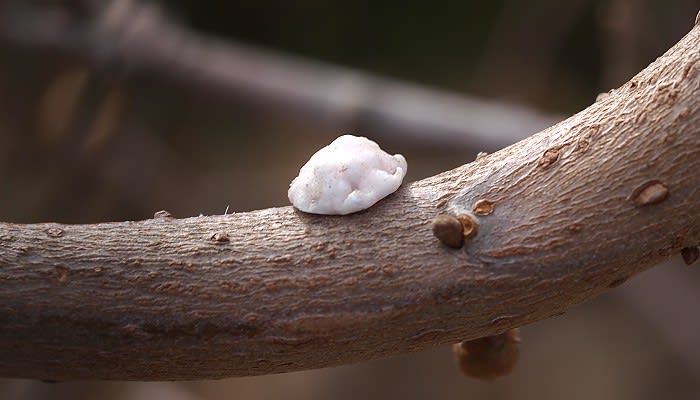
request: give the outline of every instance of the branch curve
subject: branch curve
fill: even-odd
[[[81,225],[0,223],[0,375],[55,380],[78,379],[179,380],[276,373],[350,363],[495,334],[564,312],[688,246],[700,244],[700,91],[700,27],[696,26],[684,39],[629,82],[576,115],[517,144],[453,170],[407,185],[366,212],[340,217],[306,215],[287,207],[230,215],[174,219],[164,214],[147,221]],[[431,233],[430,220],[443,214],[473,213],[479,224],[478,234],[459,249],[445,248]]]

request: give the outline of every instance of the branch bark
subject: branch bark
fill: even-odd
[[[559,314],[689,246],[700,244],[700,72],[700,27],[696,26],[684,39],[629,82],[580,113],[517,144],[453,170],[407,185],[366,212],[340,217],[307,215],[285,207],[231,215],[176,219],[161,217],[146,221],[83,225],[0,223],[0,375],[57,380],[84,379],[178,380],[266,374],[343,364],[487,336]],[[432,236],[430,222],[438,213],[468,214],[480,199],[495,205],[492,214],[478,216],[479,234],[457,250],[444,247]]]

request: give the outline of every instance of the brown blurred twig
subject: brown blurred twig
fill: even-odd
[[[327,65],[288,55],[203,36],[182,27],[165,17],[159,8],[150,3],[125,0],[104,3],[105,7],[83,5],[77,13],[63,7],[38,8],[22,2],[8,2],[0,7],[0,42],[16,47],[53,52],[88,62],[98,71],[136,79],[151,80],[201,93],[208,99],[218,99],[276,111],[325,125],[339,132],[370,132],[375,136],[408,139],[427,144],[458,146],[476,151],[500,149],[560,120],[559,116],[547,115],[527,107],[488,101],[441,91],[379,77],[346,68]]]
[[[696,378],[700,378],[700,349],[697,345],[700,331],[700,321],[694,317],[697,306],[700,302],[700,296],[699,283],[697,271],[687,271],[685,265],[677,258],[674,262],[665,262],[656,269],[647,273],[639,279],[635,279],[616,293],[616,298],[627,304],[631,312],[641,315],[663,340],[663,345],[667,347],[668,351],[676,356],[689,373],[693,374]]]
[[[564,2],[556,0],[546,0],[534,2],[525,2],[517,0],[509,0],[504,2],[501,12],[490,35],[476,78],[481,90],[491,93],[507,88],[510,97],[517,93],[521,96],[529,94],[531,101],[533,96],[541,101],[546,94],[545,89],[551,85],[557,55],[563,46],[568,33],[576,24],[587,9],[591,7],[592,0],[572,0]],[[494,83],[489,80],[493,77],[499,77],[498,82]],[[518,64],[518,68],[512,68],[513,63]]]

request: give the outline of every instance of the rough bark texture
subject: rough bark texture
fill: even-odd
[[[215,378],[282,372],[348,363],[491,335],[564,312],[686,247],[700,243],[700,71],[700,27],[695,27],[682,41],[628,83],[570,119],[503,150],[456,169],[406,186],[366,212],[340,217],[306,215],[287,207],[231,215],[177,219],[161,217],[146,221],[90,225],[0,224],[0,375],[44,379],[118,379],[163,380]],[[459,214],[470,211],[479,200],[478,234],[459,249],[444,247],[432,234],[430,222],[439,213]]]

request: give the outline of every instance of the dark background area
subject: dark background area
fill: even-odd
[[[189,86],[134,77],[127,62],[112,74],[78,57],[30,47],[11,38],[0,37],[0,221],[26,223],[45,221],[76,223],[145,219],[164,208],[178,218],[287,205],[286,190],[295,173],[314,151],[344,132],[384,139],[379,144],[389,152],[405,154],[409,164],[408,182],[472,161],[481,145],[455,146],[436,138],[433,144],[371,129],[355,132],[333,130],[318,121],[289,112],[193,92]],[[698,0],[585,0],[394,2],[357,2],[328,0],[205,2],[191,0],[160,3],[168,19],[216,40],[245,43],[261,51],[271,50],[490,101],[525,105],[545,114],[567,116],[594,102],[597,95],[624,83],[680,39],[691,27],[700,6]],[[488,383],[463,378],[454,366],[449,346],[389,359],[314,371],[212,382],[160,383],[82,382],[50,384],[24,380],[0,379],[0,399],[198,399],[263,398],[351,399],[360,398],[620,399],[695,398],[700,390],[700,329],[695,310],[700,303],[700,273],[675,259],[644,274],[613,291],[562,316],[523,328],[522,361],[510,377]],[[73,8],[73,1],[8,2],[0,13],[20,4],[38,9]]]

